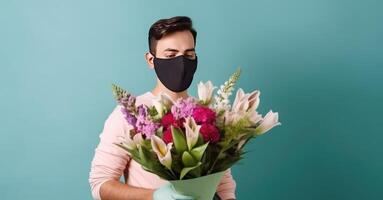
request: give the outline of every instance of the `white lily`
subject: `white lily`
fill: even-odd
[[[161,103],[160,101],[153,99],[152,101],[152,105],[155,107],[158,114],[157,113],[158,118],[159,118],[163,117],[164,111],[164,107]]]
[[[120,144],[125,147],[131,150],[134,150],[137,146],[135,142],[130,138],[130,135],[125,132],[124,135],[125,136],[118,136],[119,144]]]
[[[163,92],[159,92],[161,93],[156,98],[152,99],[152,105],[156,108],[158,115],[159,119],[160,118],[164,115],[165,111],[166,110],[170,109],[174,102],[171,98],[170,96]]]
[[[244,114],[245,113],[241,113],[232,111],[226,111],[224,114],[225,121],[225,125],[233,124],[237,122],[241,119],[243,118]]]
[[[262,120],[262,115],[260,115],[257,111],[253,110],[252,110],[250,111],[245,115],[248,117],[248,118],[251,124],[255,125],[256,124],[261,120]]]
[[[256,124],[258,121],[262,119],[260,114],[258,114],[256,110],[259,104],[259,99],[260,91],[256,90],[250,93],[245,93],[241,88],[237,90],[236,97],[233,103],[232,108],[230,111],[225,113],[225,124],[235,123],[239,121],[241,119],[247,117],[252,124]]]
[[[172,160],[171,155],[171,151],[173,143],[169,143],[166,145],[164,141],[162,139],[155,135],[154,134],[151,138],[151,144],[152,148],[156,154],[161,164],[165,166],[167,168],[171,170]]]
[[[255,129],[256,136],[257,135],[261,135],[269,130],[275,126],[280,125],[282,124],[279,122],[278,121],[278,112],[273,113],[271,109],[262,120],[261,124]]]
[[[212,82],[210,81],[205,82],[207,83],[203,83],[201,80],[198,85],[198,94],[199,100],[200,100],[205,104],[209,104],[211,102],[213,91],[213,90],[218,87],[213,86]]]
[[[232,108],[233,111],[240,112],[240,111],[247,112],[251,111],[256,110],[259,104],[260,98],[259,100],[260,92],[261,91],[256,90],[250,93],[245,93],[242,88],[241,88],[237,90],[236,97],[233,103]]]
[[[132,139],[130,136],[130,130],[124,132],[124,136],[118,136],[119,145],[120,144],[125,147],[131,150],[137,149],[139,145],[143,144],[144,140],[141,133],[136,133],[133,137]]]
[[[199,135],[199,131],[201,127],[201,125],[197,125],[195,121],[192,117],[190,117],[190,116],[186,118],[184,123],[187,145],[189,150],[192,150],[193,146],[194,147],[198,140]]]
[[[137,148],[139,144],[140,145],[144,143],[144,140],[141,133],[136,133],[133,137],[133,142],[136,144]]]

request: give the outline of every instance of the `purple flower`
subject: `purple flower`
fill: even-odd
[[[177,120],[181,118],[185,118],[192,115],[193,113],[194,108],[196,107],[196,103],[195,103],[193,98],[191,97],[189,97],[185,99],[183,98],[179,98],[171,108],[171,111],[175,119]]]
[[[158,123],[156,123],[150,120],[145,117],[139,116],[136,123],[137,131],[140,132],[145,135],[147,139],[150,138],[151,138],[151,136],[155,134],[157,129],[159,128],[160,124]]]
[[[135,106],[136,98],[136,97],[128,93],[124,93],[122,97],[119,100],[118,98],[118,102],[121,106],[122,105],[127,108],[131,108]]]
[[[133,123],[135,119],[135,126],[137,131],[142,134],[146,136],[146,139],[151,138],[151,136],[155,134],[157,129],[159,128],[160,124],[158,123],[153,122],[149,117],[148,112],[148,108],[143,104],[142,104],[137,107],[137,116],[132,119],[132,121]]]
[[[136,128],[136,124],[137,118],[132,114],[125,108],[123,108],[125,107],[121,108],[121,110],[123,114],[126,121],[135,128]]]
[[[142,104],[137,107],[138,111],[139,118],[140,117],[146,118],[148,112],[147,111],[147,107]]]

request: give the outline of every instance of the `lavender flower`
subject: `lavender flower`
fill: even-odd
[[[136,98],[136,97],[128,93],[124,92],[121,97],[121,98],[118,99],[118,103],[123,106],[129,109],[133,108],[135,104]]]
[[[145,117],[141,116],[140,115],[137,119],[136,125],[138,132],[139,132],[145,135],[147,140],[148,139],[151,138],[156,132],[160,125],[159,124],[152,121]]]
[[[160,125],[159,124],[152,121],[149,117],[147,108],[145,105],[141,104],[141,105],[137,107],[138,113],[137,119],[135,125],[135,126],[137,129],[137,131],[145,135],[147,140],[148,139],[151,138],[156,132]]]
[[[137,107],[138,111],[138,116],[141,117],[146,118],[147,114],[148,114],[147,107],[142,104]]]
[[[137,118],[132,114],[131,114],[127,108],[123,107],[122,109],[121,107],[121,112],[122,112],[126,121],[135,128],[136,128],[136,124]]]
[[[177,100],[173,106],[171,107],[171,111],[175,119],[177,120],[181,118],[185,118],[190,116],[193,114],[193,110],[196,106],[196,104],[193,98],[191,97],[189,97],[185,99],[183,98],[177,99]]]

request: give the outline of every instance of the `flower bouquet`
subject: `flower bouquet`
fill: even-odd
[[[114,95],[126,120],[132,126],[119,143],[113,143],[126,150],[128,154],[146,170],[170,182],[179,193],[192,196],[199,200],[212,200],[217,186],[225,170],[231,167],[243,157],[245,144],[250,140],[265,133],[275,126],[282,124],[278,120],[278,113],[271,110],[263,117],[256,110],[259,104],[260,91],[256,90],[250,93],[246,93],[241,89],[237,90],[234,102],[230,104],[229,98],[240,75],[241,71],[239,68],[218,90],[213,97],[213,92],[216,88],[211,81],[198,83],[198,99],[193,97],[181,98],[174,101],[164,93],[159,94],[150,106],[142,104],[137,106],[135,96],[115,84],[112,85]]]

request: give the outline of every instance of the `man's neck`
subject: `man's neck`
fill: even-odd
[[[178,99],[179,98],[187,98],[189,96],[187,92],[187,90],[180,92],[174,92],[161,85],[156,85],[156,86],[151,92],[156,96],[158,96],[160,92],[166,93],[168,95],[174,100]]]

